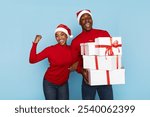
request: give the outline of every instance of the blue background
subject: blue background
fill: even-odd
[[[123,63],[126,70],[126,85],[117,85],[113,86],[114,94],[114,98],[118,100],[145,100],[150,99],[150,76],[149,72],[150,68],[150,55],[149,51],[150,39],[149,35],[150,33],[150,2],[147,0],[104,0],[61,0],[4,0],[0,0],[0,99],[25,100],[31,99],[42,100],[44,99],[42,83],[43,81],[43,76],[48,66],[48,61],[44,60],[38,63],[33,65],[29,64],[29,54],[31,46],[36,34],[41,34],[43,38],[38,45],[38,52],[42,50],[47,46],[55,44],[56,42],[54,35],[54,31],[57,25],[61,23],[67,24],[72,30],[74,37],[81,32],[81,28],[78,24],[76,17],[76,11],[83,9],[89,9],[92,11],[94,24],[94,28],[104,29],[108,31],[112,36],[121,36],[123,41]],[[70,92],[70,99],[76,100],[77,99],[81,99],[81,76],[75,72],[70,74],[69,84]],[[70,44],[72,40],[68,40],[68,44]]]

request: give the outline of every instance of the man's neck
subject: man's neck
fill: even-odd
[[[89,32],[94,28],[92,28],[89,30],[82,29],[82,32]]]

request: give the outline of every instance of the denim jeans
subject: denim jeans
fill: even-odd
[[[68,82],[62,85],[56,85],[51,83],[44,79],[43,84],[43,88],[46,101],[47,100],[68,100],[69,98],[69,93]]]
[[[113,93],[112,86],[110,85],[105,85],[91,86],[85,83],[84,79],[83,78],[82,85],[82,99],[85,100],[94,100],[95,98],[96,92],[97,90],[100,99],[103,100],[113,100]]]

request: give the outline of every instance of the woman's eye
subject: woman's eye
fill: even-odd
[[[64,36],[63,32],[61,35],[62,36]]]

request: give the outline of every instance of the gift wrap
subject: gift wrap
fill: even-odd
[[[109,55],[122,55],[122,42],[121,37],[111,37],[113,38],[107,37],[99,37],[95,39],[95,51],[96,55],[102,55],[100,56],[106,55],[104,56]]]
[[[96,55],[95,50],[95,42],[91,42],[87,43],[81,43],[80,45],[81,51],[81,55]]]
[[[125,84],[125,69],[109,70],[94,70],[88,69],[88,77],[89,85],[93,86],[98,85],[106,85],[121,84]]]
[[[105,70],[109,70],[120,69],[122,67],[121,60],[121,56],[87,56],[83,55],[83,68],[86,69],[98,69],[96,70],[100,69]]]

